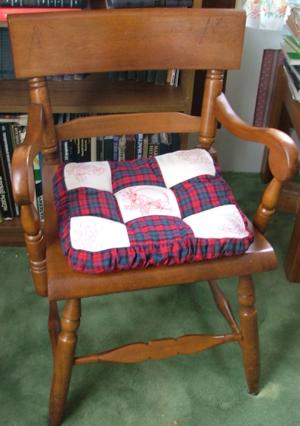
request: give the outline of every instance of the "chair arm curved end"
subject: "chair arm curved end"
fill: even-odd
[[[242,120],[237,115],[233,110],[227,100],[223,93],[216,98],[215,107],[215,114],[218,121],[233,134],[241,139],[266,145],[270,151],[269,160],[270,169],[273,175],[278,181],[282,182],[289,179],[294,176],[299,166],[298,155],[298,150],[296,145],[292,138],[280,130],[268,128],[261,128],[248,125]]]

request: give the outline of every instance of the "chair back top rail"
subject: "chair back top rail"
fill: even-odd
[[[183,69],[238,69],[240,65],[245,25],[245,15],[243,11],[226,9],[153,8],[155,9],[128,9],[81,11],[16,15],[9,15],[8,20],[16,78],[27,78],[51,75],[129,70],[166,69],[174,68]]]

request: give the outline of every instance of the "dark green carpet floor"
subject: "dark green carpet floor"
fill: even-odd
[[[220,426],[294,426],[300,424],[300,284],[290,284],[286,281],[282,266],[293,223],[293,216],[278,213],[267,236],[277,249],[280,265],[276,271],[256,276],[261,349],[261,390],[257,396],[248,396],[245,383],[238,344],[230,344],[190,356],[181,356],[165,360],[132,365],[101,364],[77,367],[74,370],[64,425],[89,426]],[[51,370],[51,359],[47,333],[47,301],[34,295],[28,268],[24,248],[1,248],[0,256],[0,425],[7,426],[35,425],[40,426],[47,424],[47,409]],[[202,283],[189,286],[181,286],[83,300],[83,314],[80,332],[78,353],[99,351],[131,341],[140,341],[167,336],[198,332],[220,332],[229,330],[217,312],[206,284]],[[228,174],[229,181],[237,192],[237,198],[248,215],[254,210],[262,185],[257,175],[245,174]],[[236,296],[236,281],[227,280],[222,282],[222,288],[230,296]],[[232,308],[236,311],[235,301]]]

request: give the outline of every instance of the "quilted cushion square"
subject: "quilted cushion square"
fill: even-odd
[[[178,151],[157,156],[153,158],[127,161],[106,161],[64,164],[59,167],[54,178],[54,192],[61,244],[70,265],[77,271],[95,273],[107,272],[159,265],[171,265],[213,259],[224,256],[238,255],[245,252],[253,240],[253,235],[248,226],[248,220],[237,204],[231,191],[209,153],[205,150],[197,148],[187,151]]]

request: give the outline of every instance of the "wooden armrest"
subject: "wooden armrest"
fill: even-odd
[[[229,104],[223,93],[216,98],[214,109],[216,119],[227,129],[233,134],[241,139],[264,144],[269,148],[269,161],[270,169],[274,177],[264,191],[261,201],[256,211],[253,222],[256,227],[263,233],[264,233],[274,213],[279,197],[282,185],[284,181],[294,176],[298,168],[298,150],[294,141],[288,135],[281,131],[276,129],[254,127],[247,124],[237,116]]]
[[[28,124],[26,136],[24,142],[15,148],[12,161],[12,183],[14,198],[17,203],[21,205],[30,204],[34,202],[35,190],[35,185],[33,175],[33,161],[38,152],[41,151],[42,144],[43,118],[43,113],[42,106],[37,104],[30,104],[29,109]]]
[[[276,129],[255,127],[247,124],[233,111],[224,94],[223,93],[217,97],[215,103],[215,116],[220,123],[233,134],[241,139],[259,143],[266,145],[270,149],[269,160],[270,169],[273,175],[278,181],[282,182],[294,176],[298,168],[298,150],[294,141],[285,133]]]

